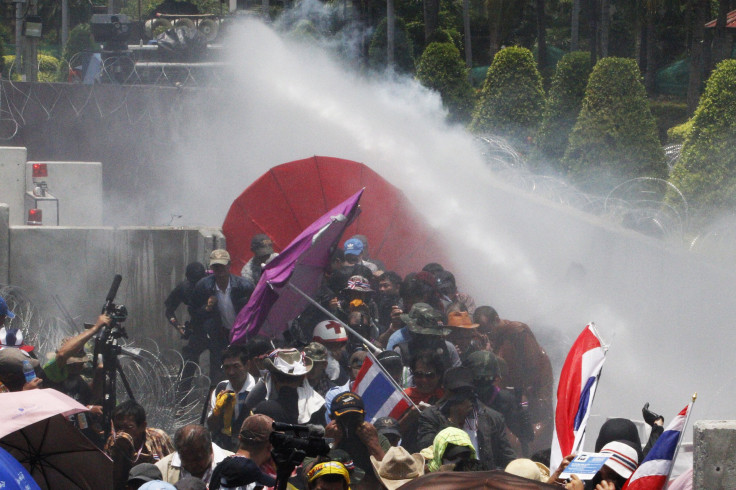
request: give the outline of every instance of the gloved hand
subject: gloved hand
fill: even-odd
[[[218,416],[222,415],[224,410],[234,405],[235,399],[235,393],[232,391],[223,391],[217,395],[216,401],[213,410],[213,415]]]
[[[642,413],[644,420],[648,425],[653,426],[655,422],[659,420],[660,424],[657,425],[662,425],[665,419],[660,415],[653,412],[649,410],[649,401],[642,407]]]

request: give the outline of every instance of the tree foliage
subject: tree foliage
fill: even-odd
[[[552,82],[543,119],[536,142],[540,157],[553,166],[558,166],[563,157],[568,144],[569,136],[580,112],[589,76],[592,70],[589,52],[576,51],[564,55],[558,63]]]
[[[395,17],[395,49],[394,58],[395,68],[397,72],[406,73],[410,73],[414,71],[414,61],[412,53],[411,41],[408,34],[404,21],[399,17]],[[369,66],[374,69],[378,70],[383,69],[387,66],[387,20],[385,17],[377,27],[371,39],[369,50]]]
[[[95,44],[91,32],[89,24],[79,24],[73,28],[70,32],[62,53],[62,57],[56,77],[56,81],[63,82],[68,81],[70,64],[74,63],[74,59],[79,53],[86,52],[92,52],[99,51],[99,45]]]
[[[454,121],[465,122],[469,120],[473,105],[473,90],[468,80],[468,71],[457,48],[450,42],[430,43],[418,61],[416,78],[425,86],[439,92],[442,98],[443,103],[450,113],[450,119]]]
[[[718,65],[707,82],[705,91],[692,120],[692,126],[686,134],[681,157],[673,169],[671,181],[685,196],[691,206],[702,213],[711,210],[733,209],[736,204],[736,153],[733,148],[733,142],[736,137],[736,60],[725,60]]]
[[[589,189],[610,188],[611,183],[637,177],[646,176],[667,178],[667,171],[663,151],[658,140],[656,124],[650,110],[638,67],[633,59],[609,57],[601,59],[592,70],[586,90],[581,112],[570,136],[569,143],[564,159],[564,164],[571,177]]]
[[[544,103],[544,95],[541,78],[530,50],[520,47],[508,47],[497,53],[488,71],[479,100],[474,111],[470,129],[476,132],[492,132],[519,141],[525,141],[536,133],[542,118]]]

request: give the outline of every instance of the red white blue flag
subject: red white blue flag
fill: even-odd
[[[398,420],[401,416],[410,406],[410,402],[405,394],[394,385],[383,370],[378,366],[378,362],[373,355],[369,352],[352,386],[352,391],[360,396],[363,400],[365,412],[365,420],[372,422],[381,417],[389,416]]]
[[[587,423],[599,376],[605,359],[606,349],[597,334],[593,323],[587,325],[576,340],[567,356],[560,375],[557,393],[557,403],[554,424],[554,431],[551,451],[550,468],[556,468],[564,457],[575,452],[582,447]]]
[[[685,428],[692,403],[690,403],[672,420],[653,446],[643,461],[632,475],[623,488],[630,490],[661,490],[668,481],[679,445]]]

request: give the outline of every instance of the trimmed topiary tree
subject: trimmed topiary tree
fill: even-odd
[[[412,53],[411,41],[408,34],[404,21],[397,16],[395,19],[395,51],[394,55],[395,71],[403,73],[412,73],[414,70],[414,61]],[[387,20],[385,17],[379,24],[372,37],[369,49],[369,66],[374,69],[379,70],[386,68],[387,62]]]
[[[658,139],[656,123],[651,113],[639,70],[634,59],[609,57],[601,59],[593,69],[586,89],[581,111],[569,139],[569,144],[564,157],[564,164],[571,178],[587,189],[602,191],[623,180],[644,176],[667,178],[667,168],[663,152]]]
[[[489,69],[477,104],[474,111],[470,129],[475,132],[491,132],[524,143],[537,132],[542,117],[544,105],[544,95],[541,78],[531,51],[522,47],[509,47],[497,52]]]
[[[733,142],[736,138],[736,60],[729,59],[721,62],[710,76],[693,118],[691,127],[686,133],[681,156],[673,169],[670,181],[682,192],[697,215],[703,216],[708,213],[727,209],[731,212],[736,204],[736,154],[733,147]]]
[[[70,63],[74,61],[73,59],[77,54],[85,51],[94,52],[99,50],[99,45],[96,45],[91,34],[90,25],[85,23],[77,25],[69,32],[69,36],[62,52],[62,58],[59,64],[59,69],[56,77],[57,81],[66,82],[69,77],[69,73]]]
[[[416,77],[424,86],[438,91],[442,98],[443,103],[448,110],[450,120],[460,122],[469,122],[473,104],[473,90],[468,80],[468,71],[457,48],[450,42],[430,43],[417,63],[417,72]]]
[[[564,55],[558,63],[553,77],[541,126],[536,141],[538,152],[537,158],[545,161],[554,168],[561,169],[560,164],[568,145],[569,136],[575,124],[581,109],[589,76],[592,70],[589,52],[576,51]]]
[[[38,54],[38,82],[55,82],[59,71],[60,63],[58,59],[53,56],[44,54]]]

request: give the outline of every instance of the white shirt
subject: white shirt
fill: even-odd
[[[241,406],[244,402],[247,395],[253,388],[255,385],[255,380],[251,374],[247,373],[246,379],[241,389],[237,393],[237,402],[234,407],[233,420],[238,418]],[[212,411],[216,403],[217,395],[216,390],[213,390],[208,411],[208,416],[212,416]],[[235,391],[230,381],[228,381],[225,387],[224,391]]]
[[[201,480],[208,484],[214,469],[220,462],[228,456],[232,455],[234,453],[223,449],[214,443],[212,443],[213,456],[213,460],[211,465],[201,478]],[[171,466],[175,468],[179,468],[180,474],[180,479],[190,476],[192,476],[188,471],[181,466],[181,461],[178,451],[172,455]]]
[[[229,277],[227,288],[223,292],[216,283],[217,303],[223,325],[227,330],[231,330],[236,317],[236,315],[231,298],[231,282]]]

